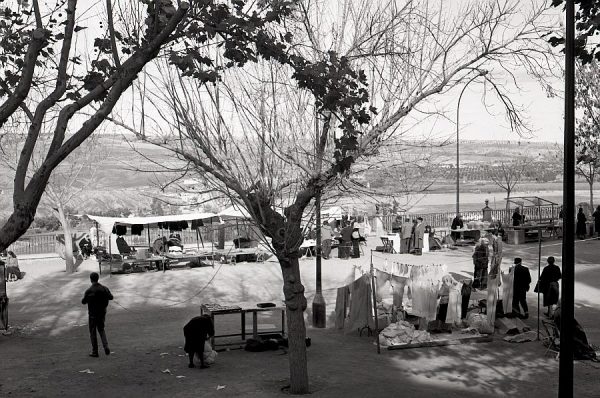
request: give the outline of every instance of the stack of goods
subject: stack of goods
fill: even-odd
[[[470,313],[467,318],[467,322],[470,328],[476,329],[479,333],[486,334],[494,334],[494,326],[491,324],[486,315],[482,314],[478,314]]]
[[[212,312],[215,311],[240,310],[242,308],[236,305],[222,305],[214,303],[210,303],[208,304],[203,304],[203,307],[207,310]]]
[[[379,341],[382,346],[390,346],[395,345],[421,343],[431,341],[431,336],[428,332],[420,330],[416,330],[412,324],[406,321],[399,321],[399,322],[391,324],[381,331],[379,335]]]

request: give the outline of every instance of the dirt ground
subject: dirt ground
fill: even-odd
[[[89,284],[89,273],[98,267],[94,260],[86,260],[75,275],[66,275],[58,258],[20,259],[21,270],[28,272],[25,279],[9,284],[11,334],[0,335],[0,396],[7,397],[231,397],[274,397],[287,395],[280,390],[288,384],[288,358],[283,350],[253,353],[237,349],[221,352],[210,369],[188,369],[183,350],[182,326],[192,317],[199,314],[200,303],[278,302],[282,299],[280,270],[276,262],[240,264],[125,275],[102,275],[101,282],[110,288],[115,298],[108,308],[107,333],[113,355],[90,359],[86,309],[79,301]],[[377,352],[372,337],[344,334],[332,328],[333,322],[329,320],[327,329],[310,328],[310,307],[315,287],[314,259],[301,259],[302,274],[308,297],[307,334],[313,340],[308,355],[312,395],[320,397],[375,397],[392,396],[425,397],[516,396],[545,397],[558,395],[558,362],[550,355],[544,355],[545,349],[540,342],[506,343],[497,334],[491,343]],[[591,343],[600,345],[600,266],[598,256],[600,241],[586,241],[577,243],[576,288],[576,318],[584,327]],[[472,276],[471,247],[454,251],[429,253],[422,256],[374,254],[373,265],[396,261],[416,264],[445,263],[453,273]],[[323,286],[328,314],[335,309],[335,289],[354,279],[355,268],[369,269],[369,249],[362,258],[349,260],[332,259],[323,261]],[[575,361],[575,397],[598,397],[599,363]],[[537,278],[537,244],[505,247],[503,269],[507,269],[515,256],[522,257],[531,270],[534,285]],[[553,254],[560,263],[560,240],[544,243],[542,258]],[[240,319],[218,320],[216,327],[219,333],[236,329]],[[531,318],[525,322],[536,328],[536,294],[528,293]],[[263,323],[278,326],[278,319],[265,316]],[[374,248],[376,239],[369,238]]]

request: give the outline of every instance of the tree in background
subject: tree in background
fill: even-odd
[[[521,180],[526,170],[530,163],[526,158],[522,158],[509,162],[502,162],[498,165],[494,165],[487,168],[489,177],[495,184],[506,192],[506,217],[505,222],[509,222],[511,218],[511,211],[509,199],[515,188]]]
[[[0,251],[5,249],[29,229],[53,171],[102,124],[141,72],[168,47],[169,63],[186,69],[185,64],[199,62],[206,66],[193,74],[202,81],[215,81],[219,70],[256,60],[248,56],[250,44],[270,39],[265,29],[271,24],[277,24],[289,11],[290,1],[261,2],[253,8],[243,0],[235,0],[232,5],[216,0],[187,2],[160,0],[121,1],[113,13],[113,1],[107,0],[103,11],[101,3],[96,3],[93,10],[86,8],[78,11],[79,0],[62,0],[41,4],[37,1],[10,0],[4,3],[0,19],[0,66],[4,74],[0,84],[0,143],[15,125],[26,126],[27,135],[19,138],[23,144],[14,178],[12,213],[0,229]],[[86,26],[77,25],[82,13],[106,12],[107,20],[100,23],[100,34],[86,41]],[[198,50],[216,39],[225,49],[223,56],[227,63],[216,70],[211,60],[201,56]],[[32,165],[32,156],[40,139],[51,141],[40,164]]]
[[[177,71],[162,65],[160,79],[150,75],[146,98],[144,132],[138,132],[138,137],[171,150],[183,162],[182,175],[197,172],[213,188],[231,196],[232,200],[246,209],[267,239],[281,266],[288,327],[291,392],[308,393],[308,377],[305,342],[306,331],[303,314],[307,304],[299,268],[300,246],[303,240],[303,226],[317,196],[348,178],[354,165],[370,161],[387,144],[407,133],[402,123],[417,115],[440,94],[462,86],[474,76],[487,69],[486,80],[492,86],[503,72],[511,75],[517,65],[535,69],[552,65],[551,55],[539,33],[547,30],[544,21],[545,5],[523,9],[518,1],[462,1],[457,9],[448,9],[443,2],[413,1],[400,5],[393,2],[348,1],[299,3],[287,28],[295,35],[264,36],[252,56],[262,55],[263,60],[250,68],[229,70],[207,84],[201,79],[207,60],[219,60],[213,49],[202,51],[202,58],[191,58]],[[517,130],[522,127],[521,113],[499,83],[494,91],[505,105],[508,119]],[[326,19],[337,12],[341,19],[332,21]],[[523,24],[514,26],[514,16]],[[117,123],[126,124],[123,117]]]
[[[153,199],[152,197],[151,208],[151,214],[157,216],[162,216],[164,215],[163,204],[158,198],[154,197]]]
[[[576,109],[578,110],[575,139],[576,153],[576,173],[584,177],[589,186],[590,198],[590,205],[593,212],[594,206],[593,187],[600,171],[600,69],[597,62],[594,60],[586,64],[580,63],[577,66],[577,80],[575,96]]]

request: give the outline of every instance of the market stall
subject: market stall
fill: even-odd
[[[562,220],[556,220],[554,217],[554,209],[558,204],[549,200],[536,196],[523,196],[519,197],[513,197],[505,199],[509,208],[511,203],[522,209],[521,219],[517,225],[512,225],[504,229],[509,244],[522,244],[527,242],[538,241],[554,237],[558,237],[562,226]],[[550,214],[542,214],[542,207],[546,208],[550,206]]]
[[[157,228],[162,231],[178,231],[189,228],[196,230],[197,241],[197,250],[200,251],[200,241],[204,247],[198,228],[206,223],[220,222],[220,218],[215,213],[190,213],[167,216],[137,217],[120,218],[89,215],[87,216],[96,223],[96,231],[102,231],[105,235],[111,237],[108,241],[108,247],[98,252],[99,269],[101,274],[103,263],[108,266],[110,272],[131,272],[142,271],[155,268],[165,270],[169,263],[173,263],[177,260],[175,252],[182,255],[187,254],[182,250],[169,253],[168,240],[164,235],[153,241],[150,232],[150,228]],[[122,238],[129,231],[131,235],[142,235],[146,229],[147,244],[142,247],[132,248],[127,245]],[[192,257],[197,257],[199,253],[194,253]],[[160,244],[156,245],[157,240]]]
[[[486,342],[492,340],[486,335],[494,332],[493,323],[488,320],[488,316],[468,311],[471,300],[470,280],[458,280],[449,274],[445,264],[411,264],[386,261],[375,266],[371,263],[370,270],[348,285],[338,288],[335,313],[335,327],[347,333],[357,331],[360,335],[366,330],[368,335],[375,333],[378,347],[382,346],[388,349],[416,348],[443,345]]]

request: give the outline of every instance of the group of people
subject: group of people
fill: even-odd
[[[106,356],[111,354],[105,330],[105,323],[108,304],[114,298],[108,287],[99,283],[99,274],[93,271],[90,275],[91,286],[85,292],[81,303],[88,306],[88,324],[92,349],[89,356],[94,357],[99,357],[98,334],[99,336]],[[183,329],[185,341],[184,350],[188,355],[189,362],[188,367],[194,368],[194,356],[198,357],[201,364],[200,368],[206,368],[209,366],[205,362],[204,353],[206,340],[215,335],[213,322],[210,316],[206,315],[202,315],[193,318],[185,325]]]
[[[403,220],[401,216],[397,216],[392,225],[392,233],[399,233],[401,238],[400,245],[400,254],[409,253],[420,255],[422,254],[424,243],[424,236],[426,232],[426,227],[424,224],[422,216],[412,220],[406,216]]]
[[[480,239],[475,246],[472,257],[474,266],[472,288],[481,290],[493,288],[495,291],[501,283],[501,278],[496,277],[500,274],[500,267],[502,260],[503,241],[496,233]],[[555,263],[555,257],[549,256],[534,292],[543,293],[543,306],[548,307],[546,315],[551,318],[553,306],[558,303],[559,293],[559,281],[561,277],[561,270]],[[530,290],[531,278],[529,269],[523,265],[521,258],[515,258],[513,270],[513,285],[512,306],[513,314],[524,319],[528,319],[528,308],[526,294]],[[490,280],[497,281],[498,286],[488,286]],[[490,259],[490,245],[491,247],[491,262]]]
[[[582,207],[580,206],[577,214],[576,233],[578,239],[585,239],[587,232],[587,218]],[[597,206],[596,210],[591,214],[594,219],[594,234],[600,239],[600,206]]]
[[[339,244],[338,249],[340,258],[360,258],[360,242],[366,240],[360,233],[360,231],[355,221],[343,221],[342,227],[339,231],[336,227],[332,227],[328,221],[323,221],[321,228],[321,257],[328,260],[331,256],[333,238],[339,240]]]

